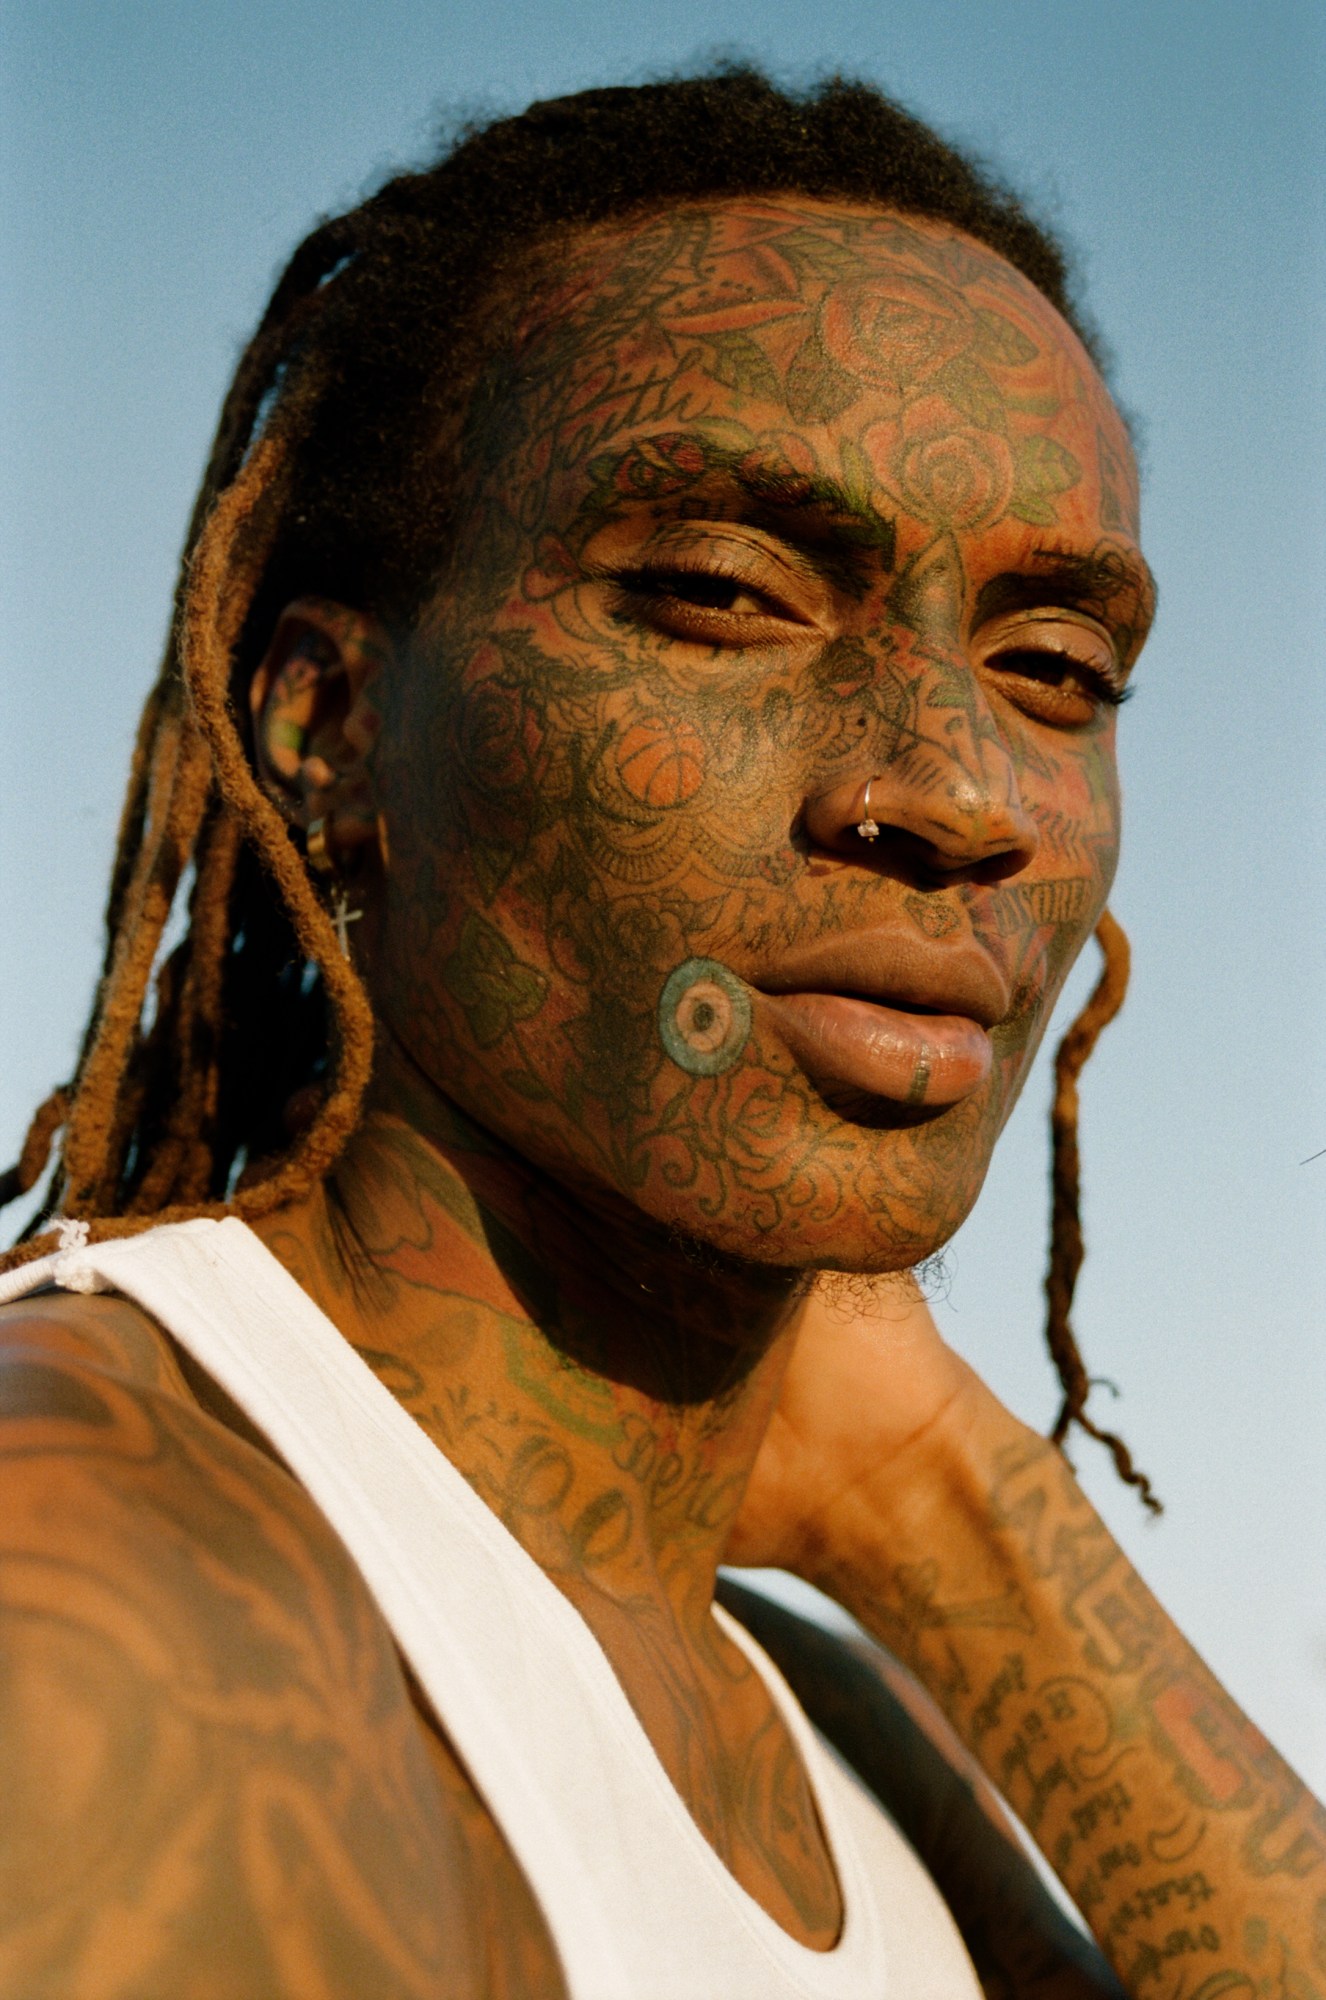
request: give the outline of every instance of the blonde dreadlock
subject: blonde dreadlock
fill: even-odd
[[[1051,1111],[1051,1235],[1045,1290],[1047,1302],[1045,1338],[1063,1389],[1062,1403],[1049,1436],[1061,1447],[1073,1423],[1109,1449],[1121,1480],[1137,1488],[1146,1507],[1157,1516],[1163,1510],[1147,1476],[1135,1466],[1128,1448],[1117,1434],[1099,1426],[1085,1411],[1091,1384],[1070,1324],[1072,1301],[1085,1253],[1080,1217],[1079,1077],[1103,1029],[1117,1016],[1126,995],[1130,969],[1130,950],[1126,934],[1107,910],[1094,933],[1104,959],[1101,974],[1085,1005],[1063,1037],[1055,1054],[1055,1088]]]
[[[373,1017],[289,828],[254,776],[239,719],[244,678],[280,605],[303,593],[341,596],[404,620],[437,578],[448,525],[447,454],[430,442],[452,431],[491,339],[500,270],[516,294],[558,230],[679,201],[733,192],[788,191],[853,198],[949,222],[997,251],[1034,283],[1095,351],[1091,331],[1074,304],[1063,250],[1008,191],[872,87],[832,79],[803,96],[782,92],[749,68],[536,104],[522,116],[470,131],[428,171],[397,177],[355,211],[319,225],[295,252],[234,375],[191,521],[166,657],[139,726],[107,902],[107,957],[74,1078],[39,1107],[16,1166],[0,1178],[0,1207],[39,1183],[57,1130],[65,1139],[45,1203],[1,1269],[44,1253],[56,1207],[87,1222],[93,1241],[195,1216],[264,1214],[305,1192],[329,1171],[358,1118],[372,1057]],[[1151,1493],[1120,1442],[1085,1417],[1088,1380],[1067,1317],[1083,1249],[1077,1215],[1076,1078],[1099,1031],[1121,1002],[1127,946],[1108,917],[1100,928],[1107,974],[1059,1053],[1048,1339],[1065,1393],[1055,1440],[1074,1422],[1109,1445],[1122,1475]],[[186,936],[149,983],[181,882],[193,870]],[[280,1106],[319,1083],[320,1106],[293,1144],[279,1130]],[[277,990],[298,1059],[262,1063]],[[244,1019],[243,991],[262,1006]]]

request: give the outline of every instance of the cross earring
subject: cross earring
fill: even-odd
[[[362,917],[362,909],[351,907],[344,883],[338,878],[335,862],[328,843],[326,819],[319,817],[310,823],[306,836],[306,852],[310,865],[316,873],[331,879],[331,908],[332,920],[342,954],[348,961],[350,957],[349,925]]]
[[[351,907],[344,887],[338,883],[332,899],[332,919],[343,957],[350,960],[348,926],[362,917],[362,909]]]

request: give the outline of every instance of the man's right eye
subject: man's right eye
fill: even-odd
[[[655,601],[670,601],[704,610],[741,616],[767,616],[775,609],[761,594],[753,590],[740,578],[713,571],[666,569],[642,569],[620,577],[619,582],[632,597]]]
[[[803,623],[792,610],[739,575],[727,574],[720,568],[693,569],[670,566],[647,566],[615,574],[615,617],[621,622],[702,647],[734,650],[772,646],[786,641],[790,627]]]

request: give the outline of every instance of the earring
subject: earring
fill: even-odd
[[[338,884],[333,896],[332,917],[342,955],[349,961],[350,955],[348,929],[349,924],[359,920],[363,914],[361,908],[351,908],[344,886]]]
[[[348,961],[350,957],[349,925],[362,917],[362,910],[351,906],[345,886],[339,876],[327,839],[327,821],[321,817],[310,822],[306,836],[306,852],[310,867],[325,878],[331,878],[331,916],[342,954]]]
[[[319,817],[310,822],[306,835],[306,854],[310,865],[315,872],[327,876],[333,876],[336,872],[335,863],[331,855],[327,840],[327,823],[325,818]]]

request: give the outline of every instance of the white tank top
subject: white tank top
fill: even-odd
[[[87,1247],[66,1224],[66,1249],[0,1277],[0,1304],[51,1283],[73,1291],[113,1290],[145,1307],[262,1431],[346,1545],[438,1719],[521,1865],[553,1938],[573,2000],[981,2000],[979,1985],[949,1912],[915,1855],[884,1811],[816,1736],[786,1685],[752,1638],[717,1606],[713,1614],[767,1684],[801,1754],[840,1882],[845,1922],[835,1949],[819,1953],[792,1939],[736,1881],[688,1814],[590,1628],[279,1262],[240,1220],[191,1221]]]

